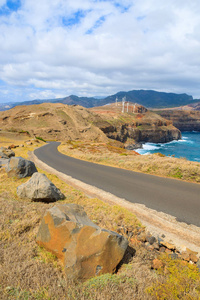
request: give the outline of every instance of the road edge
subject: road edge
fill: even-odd
[[[29,152],[29,157],[37,166],[43,170],[53,174],[57,176],[62,180],[68,184],[82,191],[89,197],[99,198],[99,199],[112,205],[119,205],[127,209],[135,214],[136,216],[151,234],[158,238],[162,237],[165,241],[172,244],[176,246],[177,250],[182,251],[186,248],[188,248],[199,253],[197,256],[200,258],[200,228],[194,225],[188,225],[185,223],[176,221],[176,218],[167,214],[148,208],[144,205],[141,204],[131,203],[125,199],[120,198],[110,193],[90,185],[82,182],[70,176],[60,172],[53,168],[49,166],[37,158],[34,152]]]

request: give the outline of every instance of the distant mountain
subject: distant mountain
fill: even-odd
[[[69,96],[64,98],[59,100],[60,99],[56,99],[52,102],[57,103],[61,103],[69,105],[79,105],[88,108],[98,106],[101,100],[97,99],[93,97],[79,97],[75,95],[71,95]]]
[[[127,101],[134,102],[144,106],[148,108],[156,108],[173,107],[194,103],[194,100],[192,96],[185,94],[179,94],[171,93],[159,92],[151,90],[132,90],[134,91],[124,92],[118,92],[117,94],[110,96],[106,97],[105,99],[101,100],[101,105],[114,102],[116,100],[116,96],[120,102],[122,99],[125,96]]]
[[[87,108],[105,105],[116,101],[116,98],[118,98],[118,101],[122,101],[122,97],[126,97],[126,100],[132,102],[137,103],[144,106],[148,108],[166,108],[173,107],[182,106],[195,103],[200,100],[194,100],[192,96],[185,94],[180,94],[160,92],[155,91],[151,90],[131,90],[133,91],[124,92],[122,91],[110,96],[104,98],[86,97],[79,97],[75,95],[71,95],[64,98],[40,100],[40,99],[29,101],[20,102],[14,103],[0,104],[0,111],[7,110],[16,106],[23,105],[29,105],[45,103],[61,103],[71,105],[78,105],[83,106]]]

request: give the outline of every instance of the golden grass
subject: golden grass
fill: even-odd
[[[168,157],[163,155],[159,153],[148,155],[139,155],[135,152],[126,150],[121,148],[111,146],[108,144],[92,143],[88,143],[73,141],[66,143],[62,143],[59,147],[59,151],[67,155],[72,156],[79,159],[86,160],[91,162],[98,163],[121,168],[134,171],[139,172],[165,177],[179,179],[191,182],[200,183],[200,163],[194,162],[189,161],[184,158],[180,158]]]

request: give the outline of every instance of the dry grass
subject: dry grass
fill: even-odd
[[[107,165],[126,169],[164,177],[180,179],[186,181],[200,183],[200,163],[194,162],[189,161],[184,158],[178,159],[179,158],[169,157],[165,156],[159,153],[148,155],[139,155],[135,152],[112,146],[108,144],[76,142],[69,141],[71,142],[61,144],[59,147],[59,151],[67,155],[84,160],[88,161]]]
[[[176,267],[179,272],[179,284],[175,287],[169,283],[175,282],[177,274],[171,264],[171,260],[168,256],[162,260],[165,262],[165,268],[157,272],[151,269],[152,260],[157,254],[146,249],[141,242],[137,242],[134,237],[138,232],[143,230],[143,228],[134,215],[125,209],[118,206],[112,206],[97,199],[88,198],[81,192],[66,184],[56,176],[44,172],[48,177],[65,195],[66,199],[58,202],[63,203],[76,203],[83,206],[91,220],[102,227],[120,232],[126,236],[129,240],[129,250],[126,254],[124,262],[128,264],[123,264],[116,274],[107,274],[90,279],[84,283],[68,281],[63,274],[63,269],[56,257],[38,246],[35,241],[41,219],[46,210],[54,205],[54,203],[48,204],[37,202],[34,203],[27,199],[22,200],[17,197],[16,190],[17,186],[29,179],[24,179],[8,178],[4,170],[0,169],[0,283],[0,295],[2,300],[13,299],[53,299],[57,300],[68,299],[86,300],[87,299],[95,300],[158,299],[199,299],[200,295],[199,288],[200,276],[196,266],[191,267],[186,262],[185,266],[180,267],[178,262]],[[33,146],[22,148],[16,148],[18,155],[27,157],[26,151],[31,150]],[[174,288],[179,298],[172,298],[174,294]],[[185,281],[191,284],[191,288],[185,285]],[[163,297],[167,293],[167,298]]]
[[[135,299],[152,299],[143,291],[148,282],[152,284],[152,272],[150,269],[150,258],[152,254],[147,252],[140,244],[136,247],[130,242],[131,249],[134,246],[133,254],[136,250],[138,254],[132,262],[132,272],[135,273],[126,277],[126,271],[117,275],[105,275],[98,279],[96,283],[89,281],[83,284],[81,283],[69,282],[64,278],[62,268],[56,258],[45,250],[40,248],[35,242],[35,238],[43,215],[46,209],[51,207],[55,204],[36,203],[32,202],[27,199],[21,201],[16,194],[16,187],[28,179],[8,179],[5,172],[1,169],[0,174],[0,240],[0,264],[1,268],[0,279],[0,287],[1,299],[130,299],[131,295],[135,295]],[[87,198],[84,194],[65,184],[54,175],[45,173],[49,178],[66,195],[66,199],[60,203],[77,203],[84,206],[89,217],[98,225],[105,228],[121,232],[129,238],[131,232],[135,234],[142,229],[141,225],[133,214],[124,209],[117,206],[111,206],[97,199],[93,199]],[[141,267],[136,272],[134,264],[138,265],[139,260],[143,270],[141,274]],[[144,272],[148,281],[144,282],[143,277]],[[146,257],[146,263],[142,258]]]

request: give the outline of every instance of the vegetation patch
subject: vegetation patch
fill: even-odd
[[[36,135],[36,139],[42,141],[46,143],[46,139],[45,141],[42,137],[37,137]]]
[[[160,257],[160,259],[163,263],[164,267],[157,269],[157,273],[164,278],[161,281],[159,280],[151,287],[147,289],[147,292],[156,299],[187,299],[200,299],[200,274],[197,266],[189,264],[184,261],[180,259],[174,259],[169,256],[165,254]]]

